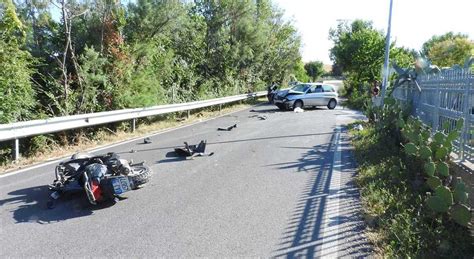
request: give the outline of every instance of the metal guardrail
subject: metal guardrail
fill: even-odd
[[[132,128],[134,131],[135,125],[135,119],[145,117],[182,111],[189,111],[195,109],[225,104],[256,97],[264,96],[268,93],[265,91],[259,92],[232,96],[193,102],[155,106],[151,107],[117,110],[113,111],[83,114],[68,116],[56,117],[48,119],[19,122],[8,124],[0,124],[0,142],[10,140],[14,140],[14,158],[16,161],[19,157],[19,139],[26,137],[62,131],[93,126],[120,121],[132,120]]]
[[[474,163],[473,151],[474,137],[474,126],[472,123],[474,120],[474,74],[468,69],[458,69],[460,70],[443,71],[437,74],[431,75],[422,75],[417,78],[421,91],[420,93],[413,82],[406,84],[395,89],[392,96],[398,100],[411,103],[413,106],[412,115],[419,117],[425,124],[431,127],[433,131],[441,130],[446,121],[449,125],[449,131],[456,127],[456,121],[463,117],[464,125],[460,136],[455,142],[453,146],[453,152],[459,160]]]

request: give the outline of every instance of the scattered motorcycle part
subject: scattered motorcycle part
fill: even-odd
[[[302,108],[298,107],[297,106],[294,110],[295,113],[303,113],[304,111]]]
[[[267,118],[267,116],[265,115],[253,115],[249,116],[249,118],[253,118],[256,117],[261,120],[266,120]]]
[[[216,130],[220,131],[231,131],[232,129],[237,127],[237,124],[234,124],[234,125],[224,128],[220,128],[220,127]]]
[[[175,148],[175,154],[178,156],[186,157],[203,156],[209,156],[213,154],[214,153],[208,154],[205,153],[206,145],[206,140],[202,140],[198,145],[190,145],[186,142],[184,142],[184,148]]]

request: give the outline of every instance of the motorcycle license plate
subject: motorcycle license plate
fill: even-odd
[[[111,180],[115,195],[116,194],[121,194],[123,193],[131,190],[131,187],[128,177],[122,176],[118,176],[120,177],[115,177],[111,178]]]

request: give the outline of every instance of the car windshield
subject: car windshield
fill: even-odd
[[[292,88],[291,89],[291,90],[301,92],[305,92],[309,87],[309,86],[302,84],[298,84],[300,85],[297,85]]]

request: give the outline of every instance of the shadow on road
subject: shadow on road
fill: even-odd
[[[348,141],[340,145],[341,155],[341,165],[337,165],[342,175],[336,179],[333,175],[335,145],[332,145],[337,134],[333,134],[330,143],[325,145],[319,145],[305,152],[301,158],[296,162],[273,164],[280,169],[294,168],[299,172],[305,172],[311,174],[308,182],[303,191],[286,229],[273,256],[290,258],[299,257],[309,258],[322,257],[368,257],[371,253],[370,245],[363,235],[364,225],[360,212],[359,192],[353,181],[354,173],[352,160]],[[331,183],[338,182],[339,188],[332,188]]]
[[[165,163],[176,162],[180,162],[188,160],[184,157],[180,156],[173,151],[169,151],[165,156],[167,159],[160,160],[154,163],[156,164]]]
[[[9,207],[15,207],[10,211],[17,223],[32,223],[47,224],[74,218],[88,216],[93,214],[93,210],[101,209],[111,206],[111,203],[104,203],[94,207],[88,203],[88,202],[84,192],[66,194],[57,201],[57,206],[53,209],[47,209],[46,205],[49,198],[50,192],[47,185],[42,185],[18,190],[8,193],[8,198],[0,201],[0,206],[7,211]]]
[[[272,107],[273,108],[263,109],[253,109],[249,110],[249,112],[254,113],[271,113],[284,112],[280,110],[275,106],[274,108]]]

